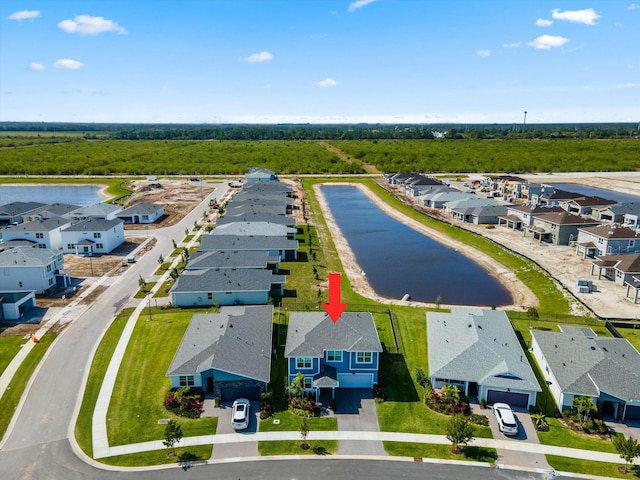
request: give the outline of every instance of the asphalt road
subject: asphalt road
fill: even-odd
[[[372,480],[393,478],[416,479],[487,479],[523,479],[544,478],[537,475],[477,467],[367,460],[310,459],[289,461],[280,460],[216,464],[185,469],[168,468],[157,470],[117,472],[95,467],[86,463],[74,454],[68,439],[73,433],[73,417],[77,402],[81,399],[83,379],[94,347],[111,321],[138,289],[138,276],[149,277],[157,267],[157,257],[162,253],[166,258],[173,249],[172,239],[179,241],[184,237],[184,228],[191,228],[195,220],[199,219],[211,196],[221,198],[223,191],[217,189],[180,222],[172,227],[154,231],[157,243],[153,250],[116,279],[96,302],[68,326],[51,347],[45,360],[33,378],[23,408],[17,413],[16,423],[0,449],[0,476],[1,480],[148,479],[272,479],[276,480],[287,479],[368,479]]]

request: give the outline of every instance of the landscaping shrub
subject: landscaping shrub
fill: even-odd
[[[188,387],[182,387],[182,388],[170,390],[165,397],[164,406],[170,411],[179,416],[190,418],[199,418],[203,410],[202,408],[204,397],[204,395],[201,389],[191,389]]]
[[[373,389],[373,393],[374,399],[376,403],[383,403],[385,400],[385,396],[384,391],[381,385],[380,384],[376,384]]]
[[[320,416],[321,411],[320,407],[316,405],[315,399],[312,396],[304,395],[301,397],[291,397],[289,403],[289,409],[295,414],[299,416],[306,417],[316,417]]]

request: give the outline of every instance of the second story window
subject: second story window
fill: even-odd
[[[101,232],[94,232],[93,235],[94,238],[101,238]]]
[[[308,369],[312,367],[312,359],[309,357],[297,357],[296,360],[296,368],[299,369]]]
[[[327,351],[327,361],[337,362],[341,362],[342,360],[342,351]]]

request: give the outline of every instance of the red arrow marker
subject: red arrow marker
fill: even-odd
[[[322,303],[323,307],[334,323],[336,323],[347,306],[347,304],[340,303],[340,273],[329,273],[329,303]]]

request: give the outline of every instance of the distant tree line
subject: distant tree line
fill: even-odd
[[[573,138],[581,139],[638,138],[640,125],[635,123],[536,124],[527,125],[517,124],[373,124],[280,124],[275,125],[223,124],[216,125],[196,124],[130,124],[30,122],[0,122],[0,131],[5,137],[12,132],[50,133],[55,132],[81,132],[85,139],[136,140],[418,140],[440,138],[453,140],[474,139],[540,139]]]

